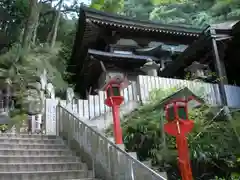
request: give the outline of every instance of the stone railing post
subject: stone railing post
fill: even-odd
[[[58,100],[55,96],[55,91],[54,86],[50,83],[49,82],[46,86],[46,98],[45,103],[46,101],[45,110],[45,119],[46,125],[45,123],[46,133],[48,135],[57,135],[58,131],[57,126],[58,126],[56,110],[57,106],[59,102],[59,98]]]
[[[46,119],[44,118],[45,116],[46,111],[45,102],[45,93],[47,85],[47,71],[44,69],[43,73],[40,75],[40,79],[41,87],[40,93],[42,104],[42,113],[37,116],[41,119],[38,121],[41,121],[41,127],[42,131],[46,131],[42,129],[42,127],[43,129],[42,124],[46,124]],[[46,127],[43,128],[46,129]]]
[[[53,83],[48,83],[46,87],[46,89],[47,97],[51,99],[55,99],[55,90],[53,85],[51,84]]]
[[[66,97],[66,102],[67,108],[71,109],[72,110],[73,110],[73,106],[74,92],[72,88],[67,88],[66,96],[67,98]]]

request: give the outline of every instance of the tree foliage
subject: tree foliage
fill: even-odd
[[[54,5],[52,0],[16,0],[10,1],[4,0],[0,2],[0,13],[1,17],[0,24],[0,35],[1,39],[0,48],[0,79],[6,83],[8,87],[13,90],[14,94],[15,110],[18,113],[13,116],[23,117],[26,109],[24,106],[26,100],[29,95],[28,92],[30,85],[39,82],[41,73],[43,73],[43,70],[47,70],[48,82],[50,82],[54,85],[56,92],[64,92],[68,85],[64,80],[65,72],[65,62],[57,55],[61,45],[60,41],[64,41],[66,35],[74,29],[75,25],[75,19],[70,19],[63,13],[70,11],[77,12],[77,7],[75,4],[65,5],[63,0],[56,0]]]
[[[55,1],[55,6],[52,0],[39,0],[41,1],[33,0],[15,0],[11,1],[3,0],[0,3],[1,22],[0,20],[0,36],[2,36],[1,40],[0,51],[3,55],[0,57],[1,61],[1,71],[0,76],[4,79],[18,76],[17,70],[10,70],[13,69],[18,69],[23,66],[23,67],[31,69],[36,67],[30,67],[30,64],[35,64],[39,61],[51,71],[50,74],[59,74],[64,75],[64,62],[56,55],[59,49],[59,44],[58,42],[54,48],[55,41],[62,41],[65,43],[65,38],[69,32],[72,32],[75,27],[75,19],[68,19],[64,14],[65,12],[72,11],[76,12],[78,7],[75,2],[70,5],[66,5],[64,0]],[[19,57],[24,55],[25,56],[22,62],[18,62]],[[51,38],[49,46],[47,37]],[[39,65],[38,69],[43,69],[43,67]],[[31,70],[37,75],[35,69]],[[27,46],[27,50],[23,49]],[[51,49],[47,47],[52,46]],[[28,63],[30,59],[32,62]],[[58,87],[62,85],[61,82]],[[34,4],[34,6],[30,6]]]
[[[113,13],[117,13],[122,11],[124,7],[124,0],[93,0],[90,6],[92,8],[106,12]]]
[[[134,0],[118,1],[118,3],[112,0],[97,0],[92,2],[91,7],[100,10],[108,12],[112,12],[122,14],[130,17],[134,17],[143,20],[148,20],[148,19],[159,22],[177,24],[181,23],[199,27],[200,26],[205,26],[208,24],[221,22],[227,20],[234,20],[239,19],[240,15],[240,1],[236,0],[180,0]]]

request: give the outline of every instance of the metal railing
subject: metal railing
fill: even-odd
[[[68,141],[69,146],[73,140],[75,144],[77,143],[82,156],[85,154],[90,157],[91,164],[97,178],[98,177],[107,180],[166,180],[166,179],[139,161],[134,158],[126,152],[118,147],[104,136],[98,132],[92,127],[89,126],[81,120],[71,112],[60,105],[57,105],[57,133]]]

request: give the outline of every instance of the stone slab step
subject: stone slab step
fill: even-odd
[[[1,135],[0,133],[0,137],[3,138],[28,138],[43,139],[60,139],[60,137],[51,135],[47,135],[35,134],[14,134],[6,133],[2,133]]]
[[[64,156],[59,155],[53,156],[17,156],[1,155],[0,158],[0,163],[16,163],[27,162],[25,163],[32,162],[43,162],[41,163],[48,162],[67,162],[80,162],[80,158],[79,157],[71,156]]]
[[[92,174],[87,171],[81,170],[69,170],[67,171],[40,171],[26,172],[22,171],[12,172],[0,172],[0,180],[60,180],[71,179],[92,178]]]
[[[28,143],[21,144],[5,143],[0,143],[0,148],[9,149],[14,149],[18,148],[23,149],[68,149],[66,148],[68,147],[63,144],[44,144],[36,143],[32,143],[26,144]]]
[[[37,144],[35,143],[42,144],[63,144],[63,141],[60,139],[43,139],[27,138],[14,137],[8,138],[4,138],[0,137],[0,144],[3,143],[19,144]]]
[[[30,172],[35,171],[57,171],[74,170],[87,170],[87,166],[85,164],[78,162],[71,162],[53,163],[37,163],[34,162],[30,163],[0,163],[0,172],[7,172],[26,171]]]
[[[5,155],[10,156],[14,155],[18,156],[23,155],[34,156],[38,155],[39,156],[43,156],[47,155],[45,156],[56,155],[65,155],[70,156],[68,155],[73,155],[72,152],[66,149],[58,150],[60,149],[55,150],[57,149],[33,149],[35,150],[29,149],[6,149],[0,148],[0,155]]]

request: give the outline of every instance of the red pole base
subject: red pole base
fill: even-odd
[[[178,152],[179,160],[178,158],[179,164],[179,168],[181,172],[182,180],[193,180],[191,168],[189,156],[188,149],[188,145],[186,137],[183,135],[177,135],[176,138]]]
[[[113,105],[112,110],[114,126],[114,127],[115,143],[118,144],[123,144],[122,135],[122,131],[120,121],[119,110],[119,106],[115,105]]]

